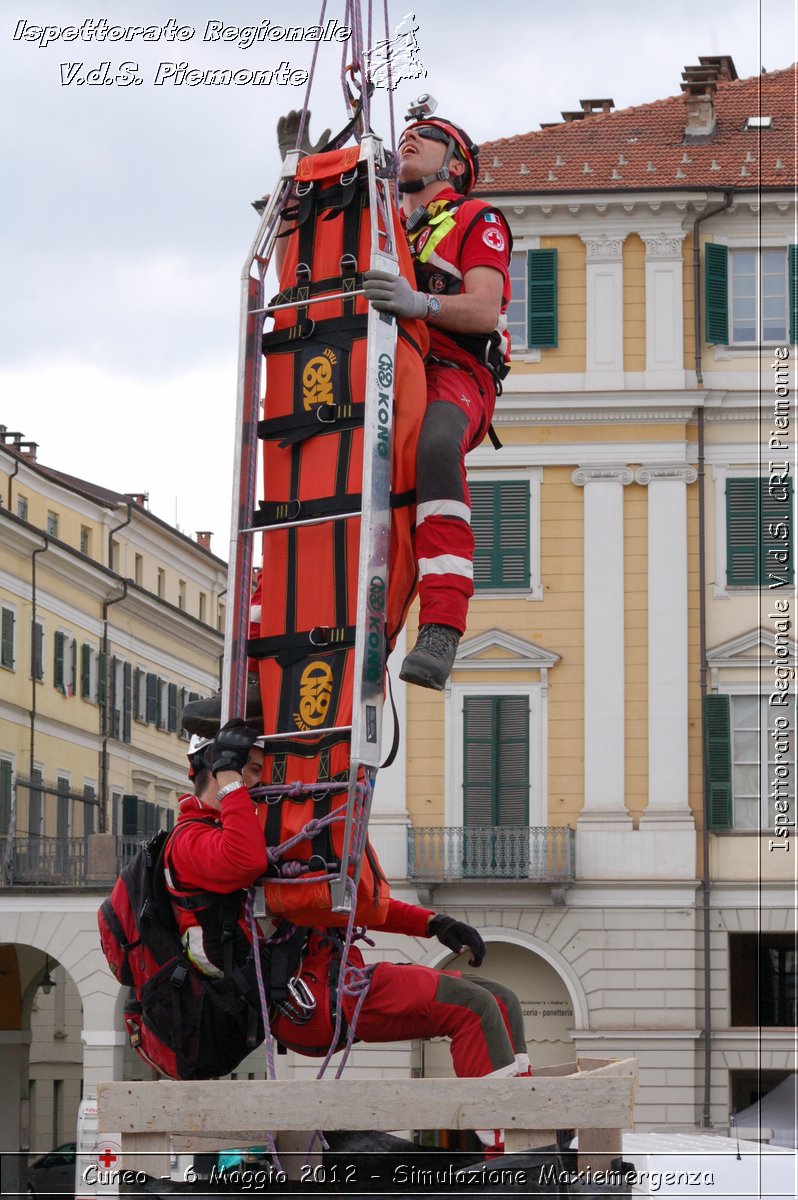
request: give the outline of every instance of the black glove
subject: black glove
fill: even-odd
[[[485,943],[477,930],[469,925],[442,914],[437,914],[430,920],[428,928],[430,935],[435,936],[442,944],[457,954],[466,949],[470,951],[469,965],[473,967],[479,967],[483,961],[486,951]]]
[[[308,110],[301,143],[297,146],[297,139],[302,115],[301,111],[292,110],[278,119],[277,130],[278,149],[283,160],[289,152],[297,148],[304,154],[315,154],[322,150],[329,140],[331,132],[329,128],[325,130],[318,142],[312,143],[309,136],[309,127],[311,114]]]
[[[247,726],[241,718],[234,718],[222,727],[216,737],[211,748],[211,769],[215,778],[219,772],[226,771],[241,773],[248,760],[250,749],[260,734]]]

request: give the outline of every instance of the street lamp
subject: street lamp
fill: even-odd
[[[38,986],[46,996],[53,990],[53,988],[57,986],[55,981],[50,974],[50,963],[49,956],[46,954],[46,959],[45,972]]]

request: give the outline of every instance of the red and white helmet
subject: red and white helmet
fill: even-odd
[[[200,735],[194,734],[190,739],[187,755],[189,762],[189,769],[188,773],[189,779],[194,779],[199,772],[202,766],[209,766],[206,755],[203,753],[209,746],[213,744],[214,739]]]
[[[419,136],[440,141],[447,144],[447,150],[441,169],[435,174],[410,183],[399,183],[399,192],[410,192],[419,191],[435,180],[450,181],[455,189],[465,195],[472,190],[478,180],[479,166],[479,148],[462,128],[445,118],[430,115],[411,121],[401,135],[412,129]],[[449,163],[455,155],[465,163],[466,169],[462,176],[450,176]],[[402,140],[400,136],[399,146]]]

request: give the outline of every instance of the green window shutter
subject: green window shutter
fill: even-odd
[[[708,243],[705,248],[705,336],[707,344],[728,344],[728,250],[726,246]]]
[[[107,701],[108,687],[108,681],[107,677],[108,669],[108,656],[102,649],[99,653],[98,670],[98,704],[104,707]]]
[[[526,825],[528,821],[529,755],[529,702],[526,696],[464,697],[464,826]]]
[[[732,829],[732,779],[730,701],[728,695],[708,694],[704,699],[704,749],[705,771],[708,794],[708,824],[710,829]]]
[[[12,764],[3,758],[0,762],[0,835],[6,835],[10,829],[11,806],[12,772]]]
[[[472,528],[475,540],[474,569],[474,585],[476,590],[505,589],[528,589],[530,585],[530,504],[529,483],[525,480],[473,482],[469,485],[472,511]]]
[[[35,679],[41,681],[44,677],[44,630],[42,625],[37,622],[34,624],[33,637],[33,674]]]
[[[2,608],[2,628],[0,640],[0,665],[10,669],[14,669],[14,641],[15,615],[13,609]]]
[[[121,709],[122,697],[119,693],[118,682],[118,668],[121,662],[116,656],[112,656],[110,662],[110,697],[111,719],[111,737],[116,738],[121,738]]]
[[[146,678],[146,710],[145,708],[146,722],[149,724],[156,724],[157,720],[158,700],[158,677],[151,673],[147,673]]]
[[[135,836],[140,832],[139,827],[139,798],[134,794],[124,794],[122,797],[122,836]]]
[[[56,689],[65,692],[64,664],[65,636],[62,632],[56,632],[54,638],[54,685]]]
[[[794,345],[798,342],[798,245],[792,244],[788,249],[789,285],[790,342]]]
[[[791,584],[794,574],[794,544],[792,493],[792,480],[787,478],[781,483],[772,483],[769,477],[741,479],[728,479],[726,486],[727,552],[727,586],[763,586],[772,580],[782,580]]]
[[[170,683],[168,686],[168,721],[167,726],[169,732],[177,732],[178,726],[178,689],[176,684]]]
[[[122,740],[127,743],[131,743],[132,719],[132,667],[126,661],[123,666],[122,724],[121,733]]]
[[[85,643],[81,647],[81,694],[84,699],[91,699],[91,665],[92,649],[89,644]]]
[[[527,272],[528,276],[528,346],[532,348],[555,348],[558,342],[557,297],[557,249],[552,249],[528,250]]]
[[[73,638],[71,642],[70,676],[69,683],[69,696],[77,696],[77,640]]]
[[[85,837],[96,832],[96,807],[94,803],[85,803],[83,806],[83,830]],[[95,790],[92,785],[86,784],[83,790],[84,799],[88,801],[94,801],[96,796]]]
[[[163,701],[163,686],[164,682],[159,676],[156,680],[156,726],[160,729],[165,728],[165,717]]]

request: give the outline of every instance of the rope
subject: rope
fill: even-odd
[[[308,78],[303,107],[301,113],[301,117],[297,136],[296,149],[301,147],[303,137],[307,120],[309,101],[316,65],[320,41],[317,41],[314,46],[310,70]],[[321,11],[319,21],[319,26],[323,28],[325,16],[327,0],[322,0]]]
[[[264,1030],[264,1041],[267,1059],[267,1079],[276,1079],[276,1067],[273,1035],[270,1026],[268,1004],[263,976],[260,948],[261,942],[260,933],[254,913],[254,904],[255,888],[253,884],[248,890],[245,906],[245,916],[249,927],[254,956],[259,998]],[[269,1130],[265,1132],[265,1142],[275,1168],[279,1171],[283,1172],[273,1135]]]

